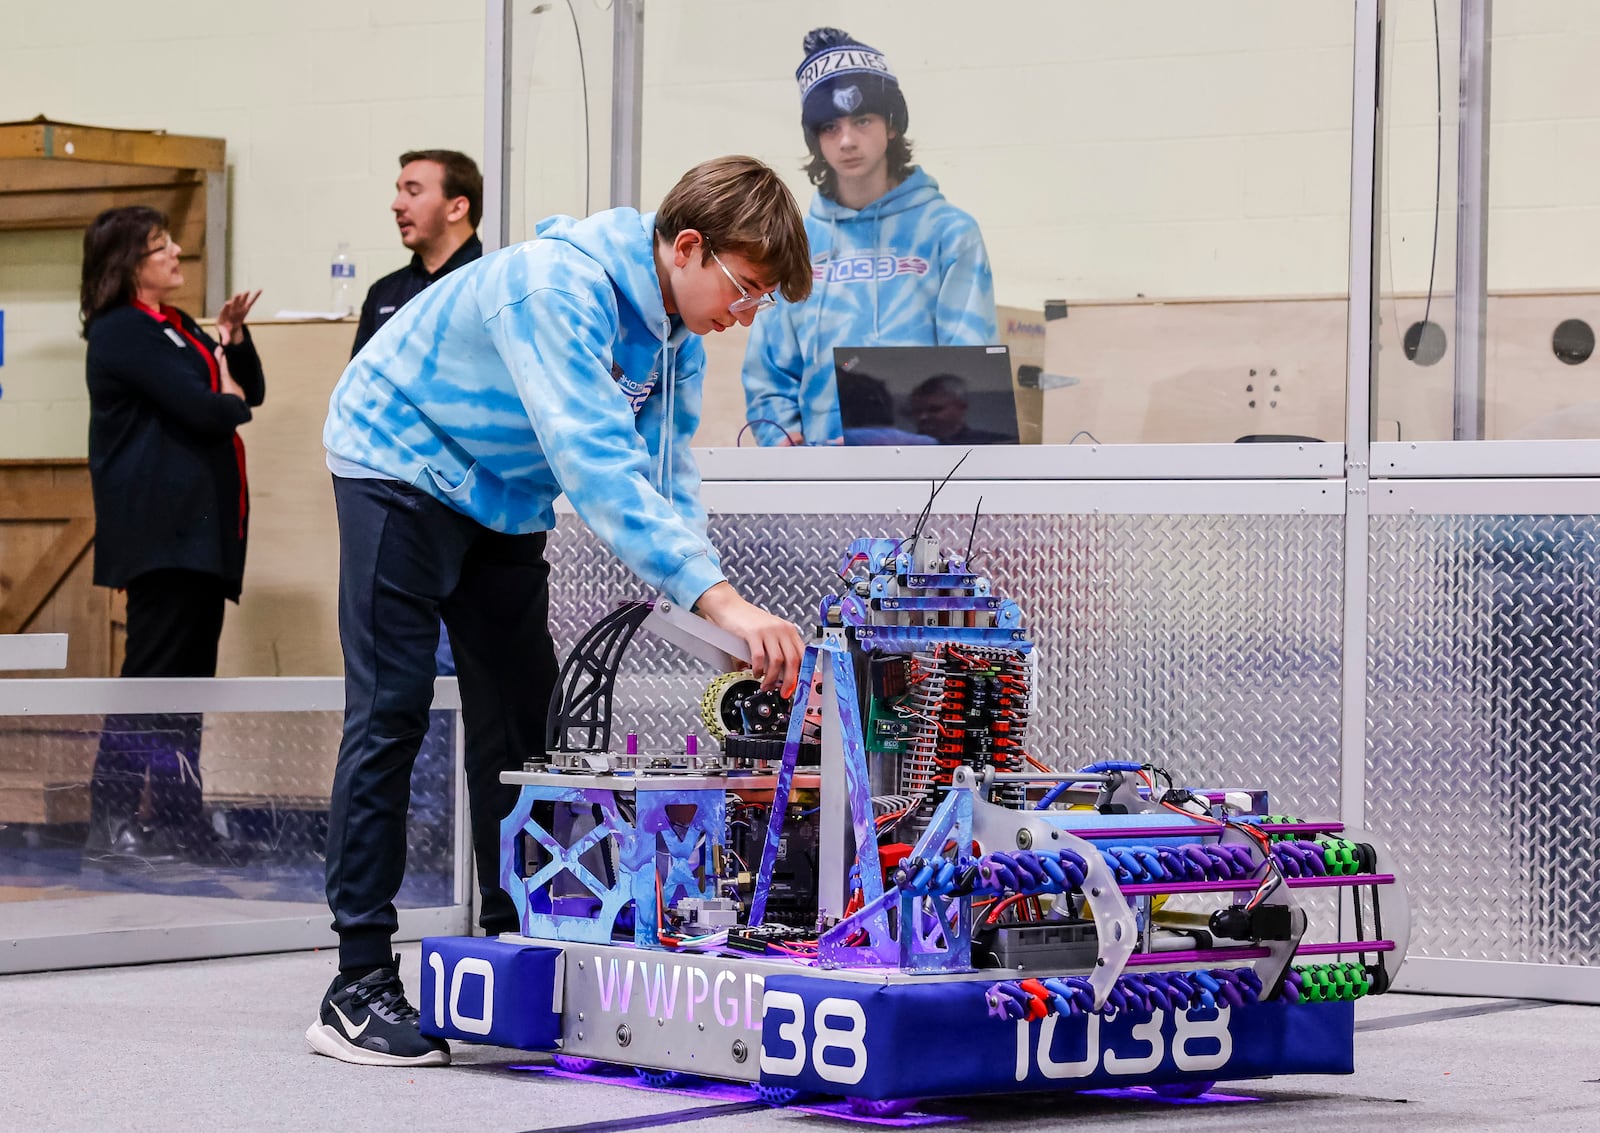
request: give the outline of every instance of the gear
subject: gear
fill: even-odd
[[[760,690],[760,685],[748,669],[717,675],[709,684],[700,702],[702,720],[713,739],[724,744],[730,733],[740,733],[745,729],[740,707],[743,700]]]

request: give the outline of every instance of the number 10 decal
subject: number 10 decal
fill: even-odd
[[[435,1025],[441,1028],[450,1027],[469,1034],[489,1035],[493,1028],[494,970],[488,960],[478,957],[462,957],[457,960],[449,979],[448,1019],[446,1015],[446,975],[443,957],[437,952],[428,952],[426,960],[434,975],[433,985],[434,991],[433,1013]],[[479,976],[483,981],[482,1014],[478,1016],[461,1013],[461,998],[464,979],[468,976]]]

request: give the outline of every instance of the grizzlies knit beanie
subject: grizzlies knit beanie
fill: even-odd
[[[807,33],[803,42],[804,60],[795,73],[802,100],[802,125],[813,135],[822,124],[842,116],[876,113],[883,115],[892,129],[903,135],[907,127],[908,111],[900,86],[881,52],[852,38],[846,31],[822,26]]]

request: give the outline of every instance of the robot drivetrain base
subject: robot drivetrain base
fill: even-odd
[[[984,1007],[994,971],[934,979],[896,974],[808,970],[756,958],[650,952],[627,946],[442,936],[424,940],[421,1010],[428,1032],[452,1039],[560,1052],[564,1055],[800,1091],[875,1099],[924,1098],[992,1093],[1182,1083],[1201,1089],[1214,1081],[1280,1074],[1345,1074],[1353,1071],[1354,1003],[1264,1001],[1233,1007],[1046,1016],[1033,1021],[995,1018]]]

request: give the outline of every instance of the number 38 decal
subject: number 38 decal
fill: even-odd
[[[853,1085],[861,1081],[867,1070],[866,1017],[861,1005],[856,1001],[832,997],[823,998],[816,1005],[811,1017],[813,1038],[808,1048],[806,1041],[807,1007],[800,995],[790,992],[767,990],[763,997],[763,1015],[785,1018],[778,1025],[773,1050],[763,1041],[760,1060],[762,1074],[786,1077],[798,1076],[806,1069],[808,1058],[815,1073],[824,1080],[843,1085]]]

